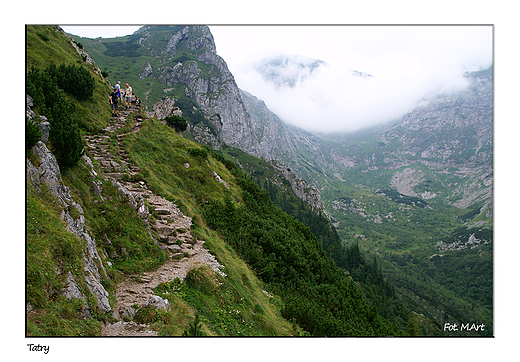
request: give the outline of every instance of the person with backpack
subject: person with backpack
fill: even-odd
[[[121,92],[120,85],[121,81],[118,81],[118,82],[115,87],[116,88],[119,99],[123,100],[122,95],[121,97]]]
[[[118,112],[118,101],[119,97],[117,92],[117,88],[114,88],[113,92],[109,95],[109,99],[111,104],[112,110],[112,117],[117,116]]]

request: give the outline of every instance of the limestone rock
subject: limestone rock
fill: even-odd
[[[231,146],[240,148],[250,154],[260,157],[261,151],[248,114],[243,104],[239,90],[232,75],[223,59],[217,55],[213,38],[208,26],[186,26],[181,29],[172,33],[166,47],[160,50],[169,54],[176,55],[179,48],[184,47],[194,50],[191,54],[198,60],[185,60],[174,65],[165,66],[155,71],[154,76],[159,82],[167,87],[178,86],[185,86],[186,95],[197,103],[206,117],[215,126],[212,134],[218,141],[217,146],[224,142]],[[145,39],[153,34],[153,28],[140,28],[139,34]],[[191,131],[197,140],[200,131],[204,132],[205,128],[194,127]],[[198,62],[203,63],[209,67],[209,71],[200,69]],[[158,116],[158,109],[154,106],[155,115]],[[161,107],[166,107],[165,101]]]
[[[51,192],[61,203],[63,207],[61,218],[65,223],[68,230],[87,242],[87,247],[83,257],[84,269],[87,273],[85,277],[89,289],[96,298],[100,309],[105,312],[110,312],[111,309],[108,298],[108,294],[100,282],[101,278],[107,276],[102,260],[97,251],[95,240],[91,237],[85,225],[84,213],[82,207],[73,200],[71,196],[70,189],[63,184],[60,170],[55,158],[42,141],[39,141],[32,149],[33,153],[39,157],[40,163],[37,169],[29,160],[26,161],[27,165],[27,176],[31,183],[38,189],[40,183],[45,183]],[[66,285],[69,295],[78,295],[70,277]],[[75,218],[71,215],[71,211],[73,215],[80,215]]]
[[[65,281],[64,288],[62,292],[63,296],[70,300],[76,299],[80,299],[84,301],[87,305],[83,309],[83,314],[85,318],[91,318],[91,315],[88,309],[87,299],[86,298],[79,288],[71,272],[69,271],[68,275]]]
[[[76,282],[71,272],[69,271],[68,275],[65,281],[65,285],[61,295],[65,296],[65,297],[70,300],[75,299],[81,299],[85,301],[86,301],[86,298],[80,290],[76,283]]]
[[[35,189],[39,190],[40,184],[39,170],[27,159],[26,160],[26,179],[32,184]]]
[[[148,61],[144,67],[143,71],[139,76],[140,79],[144,79],[151,75],[153,72],[152,66],[151,65]]]
[[[41,133],[42,134],[41,141],[46,144],[47,143],[49,138],[50,130],[51,125],[50,124],[44,116],[40,116],[40,117],[43,121],[40,123],[40,127]]]
[[[291,172],[288,168],[279,162],[274,160],[268,162],[283,175],[282,176],[290,182],[293,191],[297,197],[308,203],[313,211],[321,213],[328,218],[331,216],[326,212],[325,208],[322,203],[321,198],[321,193],[315,186],[307,184],[304,180],[298,179],[295,174]],[[283,185],[277,185],[280,187]]]
[[[61,173],[56,159],[52,153],[48,149],[42,141],[39,141],[33,148],[32,150],[34,154],[39,157],[40,163],[38,167],[38,170],[40,181],[45,183],[48,187],[51,193],[65,206],[67,206],[72,203],[72,198],[70,194],[70,189],[62,183]]]
[[[130,191],[113,178],[111,178],[111,183],[118,188],[118,190],[122,196],[128,200],[132,208],[137,211],[139,217],[145,220],[149,217],[149,211],[148,207],[145,203],[142,195],[136,192]]]
[[[225,181],[214,171],[213,170],[212,175],[219,183],[223,183],[226,188],[230,189],[230,185]]]
[[[173,109],[176,108],[175,105],[175,99],[172,97],[167,97],[164,99],[156,103],[152,106],[153,112],[151,112],[150,116],[154,116],[159,119],[164,119],[172,114]]]
[[[26,117],[30,119],[34,119],[36,116],[36,114],[32,111],[31,107],[33,106],[33,98],[26,94]]]
[[[157,309],[160,309],[168,311],[172,309],[171,308],[168,300],[160,297],[156,295],[151,295],[148,299],[142,306],[143,307],[152,306]]]

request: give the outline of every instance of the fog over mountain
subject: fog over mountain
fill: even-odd
[[[266,102],[267,106],[285,121],[311,131],[325,132],[349,131],[390,121],[402,116],[421,101],[439,93],[461,90],[469,85],[463,76],[464,71],[484,69],[490,66],[492,61],[492,27],[488,26],[315,26],[260,26],[232,27],[212,26],[211,30],[215,39],[218,54],[225,59],[239,86]],[[278,64],[276,68],[276,78],[266,78],[266,71],[273,61],[284,57],[293,61]],[[308,63],[317,62],[315,68],[299,67],[303,60]],[[283,84],[283,79],[293,79],[293,84]],[[239,49],[230,44],[241,40]],[[372,77],[360,77],[359,73],[372,75]]]

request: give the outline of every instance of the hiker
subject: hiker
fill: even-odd
[[[136,102],[135,104],[139,109],[140,105],[140,100],[137,96],[136,98]]]
[[[131,106],[132,96],[132,88],[128,85],[130,84],[126,83],[126,91],[125,102],[125,106]]]
[[[118,99],[119,97],[117,92],[117,88],[114,88],[113,93],[112,92],[109,96],[109,99],[111,104],[112,110],[112,116],[117,116],[118,112]]]
[[[118,81],[118,82],[115,87],[117,90],[117,94],[119,99],[123,100],[121,95],[121,91],[120,86],[121,81]]]

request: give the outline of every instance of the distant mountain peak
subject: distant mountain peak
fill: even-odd
[[[321,67],[327,64],[327,63],[321,60],[304,56],[293,54],[281,54],[274,56],[265,58],[254,65],[254,69],[259,72],[266,81],[270,81],[279,87],[286,86],[294,88],[297,83],[304,81]]]

